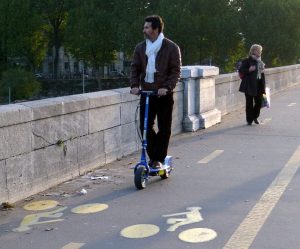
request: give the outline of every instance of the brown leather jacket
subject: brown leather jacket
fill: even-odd
[[[145,53],[146,49],[146,43],[145,41],[138,44],[135,49],[131,66],[131,74],[130,78],[131,88],[136,87],[141,87],[142,90],[157,90],[160,88],[165,88],[172,92],[180,78],[181,66],[181,55],[179,47],[175,43],[168,39],[164,38],[162,45],[156,57],[156,69],[157,71],[154,75],[154,83],[145,83],[144,79],[146,74],[147,61],[147,57]]]

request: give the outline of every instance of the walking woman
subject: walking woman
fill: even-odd
[[[239,73],[242,79],[240,86],[239,91],[245,93],[246,101],[246,120],[248,125],[252,125],[252,122],[259,124],[258,118],[260,114],[260,111],[262,103],[262,98],[265,93],[265,78],[264,71],[265,65],[261,59],[262,49],[262,45],[255,44],[251,46],[249,53],[249,57],[243,60],[241,65],[239,69]]]

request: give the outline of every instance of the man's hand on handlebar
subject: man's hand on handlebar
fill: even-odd
[[[167,95],[168,89],[164,88],[159,88],[161,89],[158,89],[157,95],[159,96],[163,96]]]
[[[168,91],[168,89],[164,88],[159,88],[157,92],[155,91],[154,90],[152,95],[157,95],[158,97],[167,95]],[[137,87],[133,87],[132,89],[131,87],[130,93],[136,95],[138,95],[142,93],[143,92],[145,91],[142,91],[138,88]],[[151,90],[150,92],[152,92]]]
[[[138,95],[140,94],[140,89],[136,87],[135,87],[131,89],[130,92],[131,94]]]

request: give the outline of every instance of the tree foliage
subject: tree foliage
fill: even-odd
[[[269,67],[284,65],[295,63],[300,56],[300,0],[289,0],[285,1],[275,0],[266,0],[262,1],[258,0],[243,0],[243,6],[240,12],[241,16],[242,29],[246,44],[248,47],[253,43],[260,43],[264,48],[264,57]]]
[[[3,96],[8,96],[9,89],[10,89],[11,95],[11,101],[26,99],[30,98],[37,94],[40,89],[40,83],[37,81],[32,73],[20,68],[12,68],[2,73],[2,77],[0,83],[0,96],[5,97]]]
[[[0,44],[1,42],[0,51],[0,69],[4,70],[12,66],[19,65],[26,66],[31,70],[33,70],[40,65],[46,54],[47,48],[47,39],[43,32],[41,19],[37,12],[33,8],[31,1],[27,0],[0,0]]]
[[[86,0],[76,8],[72,9],[69,13],[69,21],[66,30],[66,37],[65,42],[68,50],[77,58],[83,60],[95,68],[97,68],[111,62],[115,58],[116,38],[114,28],[114,17],[112,12],[113,8],[110,1],[102,0]]]
[[[131,58],[135,45],[143,39],[142,29],[145,16],[153,14],[161,15],[165,22],[165,35],[180,45],[184,65],[191,64],[210,64],[219,66],[222,72],[233,71],[236,60],[246,56],[249,48],[253,43],[259,43],[264,47],[263,58],[266,62],[268,67],[292,64],[299,62],[300,54],[300,0],[176,0],[86,0],[0,0],[0,72],[18,67],[33,72],[40,66],[48,51],[51,55],[54,47],[54,63],[55,75],[58,70],[58,50],[62,46],[76,58],[83,61],[93,67],[97,73],[100,67],[112,62],[115,58],[116,52],[123,51],[127,58]]]
[[[67,23],[67,17],[72,5],[72,0],[37,0],[39,1],[29,0],[34,3],[34,7],[36,8],[40,15],[43,23],[44,32],[45,32],[48,38],[48,42],[51,48],[52,46],[55,51],[51,53],[53,57],[54,69],[54,77],[57,78],[58,71],[59,55],[59,50],[64,44],[64,36],[65,30]]]

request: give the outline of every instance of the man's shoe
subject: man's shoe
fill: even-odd
[[[254,123],[256,124],[260,124],[261,123],[257,120],[259,119],[254,119]]]
[[[247,125],[251,126],[252,124],[252,122],[247,122]]]
[[[153,161],[153,163],[151,167],[154,169],[158,169],[162,168],[162,163],[158,161]]]

